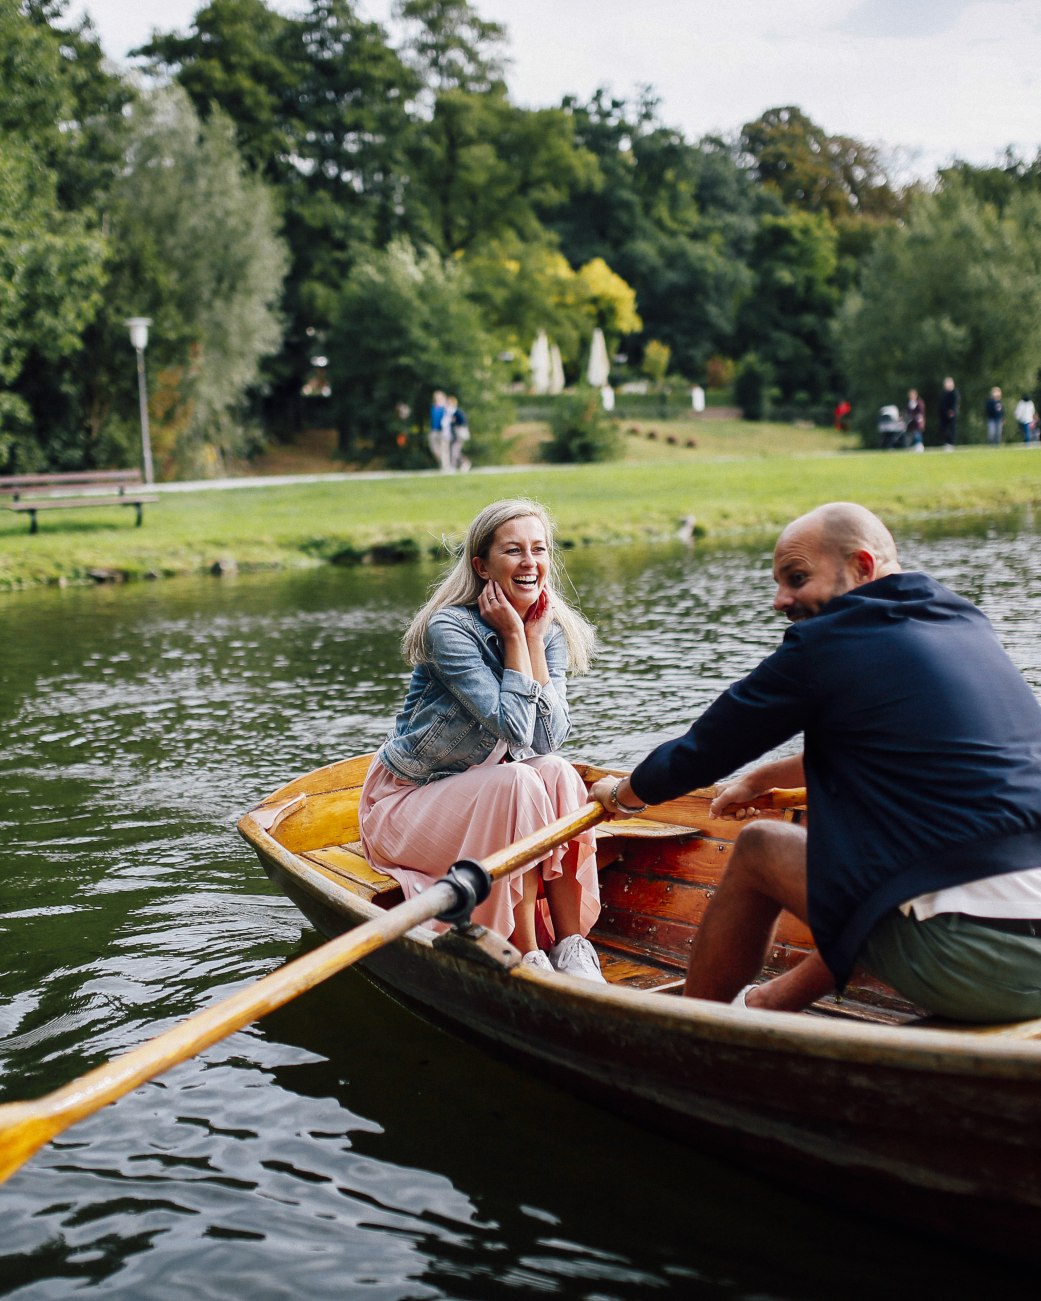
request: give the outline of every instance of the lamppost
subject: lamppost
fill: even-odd
[[[129,330],[131,343],[136,352],[144,474],[145,482],[150,484],[154,482],[154,477],[149,427],[146,378],[144,354],[148,341],[148,328],[151,323],[151,318],[136,317],[128,319],[125,323]]]

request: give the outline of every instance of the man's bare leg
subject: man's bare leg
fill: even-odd
[[[825,995],[834,991],[835,981],[816,949],[791,970],[751,990],[746,996],[746,1006],[783,1011],[799,1011]]]
[[[806,883],[806,832],[795,824],[760,822],[745,827],[740,833],[723,879],[708,905],[693,948],[684,992],[688,996],[728,1002],[760,973],[769,950],[779,914],[784,908],[804,921],[807,914]],[[775,992],[772,981],[749,996],[749,1005],[792,1007],[793,1001],[819,986],[823,964],[819,960],[796,980],[805,963],[779,979],[788,983]],[[778,995],[780,1002],[767,1001],[763,991]]]

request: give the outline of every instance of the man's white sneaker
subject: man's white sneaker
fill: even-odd
[[[606,983],[600,967],[599,959],[592,944],[581,935],[574,934],[565,937],[549,949],[549,957],[553,966],[558,972],[580,978]]]
[[[535,949],[524,954],[521,959],[521,965],[541,971],[550,972],[554,972],[554,967],[546,953],[539,949]]]
[[[747,1002],[747,994],[752,990],[756,988],[756,984],[748,984],[740,990],[731,1002],[731,1006],[746,1008],[749,1006]]]

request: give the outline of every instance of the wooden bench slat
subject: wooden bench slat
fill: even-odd
[[[36,491],[64,486],[121,485],[140,483],[142,479],[141,471],[136,469],[118,470],[59,472],[0,476],[0,494],[17,493],[24,491]]]
[[[117,495],[107,495],[96,494],[81,496],[56,496],[24,498],[7,504],[7,509],[16,512],[43,510],[85,508],[96,506],[101,507],[120,505],[139,505],[155,503],[159,500],[158,496],[133,494]]]

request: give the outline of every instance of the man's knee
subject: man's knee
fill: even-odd
[[[743,828],[736,839],[729,870],[739,874],[745,883],[789,906],[793,891],[805,890],[806,870],[805,833],[802,828],[790,823],[756,821]]]

